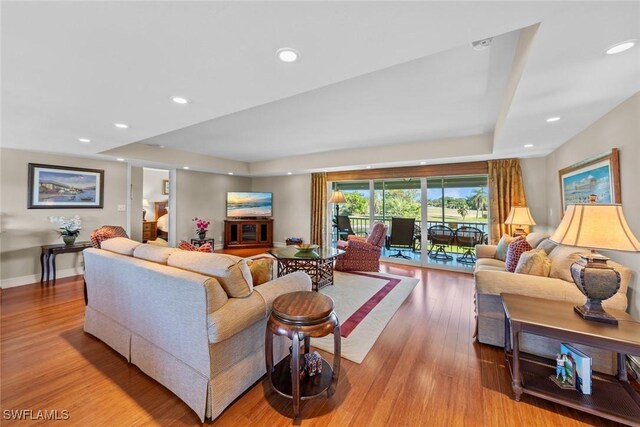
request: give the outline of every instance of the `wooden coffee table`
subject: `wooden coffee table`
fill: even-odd
[[[277,259],[278,267],[278,277],[297,271],[304,271],[311,277],[312,283],[312,289],[316,291],[325,286],[333,285],[333,263],[336,257],[346,251],[331,247],[322,247],[310,252],[302,252],[293,246],[287,246],[289,247],[272,249],[267,251]]]
[[[503,293],[501,295],[505,312],[505,349],[512,375],[512,384],[515,400],[519,401],[523,393],[528,394],[622,423],[630,425],[640,425],[640,397],[628,383],[625,362],[625,354],[640,355],[640,323],[624,312],[610,309],[606,311],[619,320],[619,325],[614,325],[584,320],[573,311],[573,303],[535,298]],[[561,389],[547,378],[555,372],[555,362],[523,354],[519,350],[519,337],[524,332],[560,340],[564,342],[581,344],[604,349],[618,353],[618,377],[597,373],[592,374],[592,395],[584,395],[577,391]]]
[[[332,298],[317,292],[301,291],[281,295],[274,300],[272,313],[268,321],[265,336],[265,357],[268,380],[276,392],[293,400],[293,407],[294,417],[298,418],[300,414],[300,401],[317,397],[327,390],[327,397],[332,396],[335,391],[340,371],[341,338],[339,321],[334,311],[334,304]],[[301,365],[300,344],[304,340],[304,355],[310,351],[310,337],[324,337],[332,332],[334,336],[334,345],[333,368],[323,359],[321,373],[313,376],[306,375],[301,380],[299,374]],[[291,355],[286,357],[274,367],[273,362],[273,334],[288,337],[292,340]]]

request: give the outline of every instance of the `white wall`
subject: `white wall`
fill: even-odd
[[[274,222],[273,239],[276,246],[284,245],[287,237],[302,237],[304,242],[310,242],[311,204],[311,174],[272,177],[252,178],[252,191],[273,192],[273,214]]]
[[[546,157],[547,224],[555,228],[560,222],[560,194],[558,170],[616,147],[620,150],[621,195],[624,214],[633,233],[640,239],[640,181],[639,177],[640,157],[640,91],[624,102]],[[633,317],[640,320],[640,253],[613,251],[603,251],[607,256],[633,269],[634,275],[628,292],[629,304],[629,311]],[[607,233],[604,227],[602,233]]]
[[[54,224],[49,223],[48,216],[70,216],[79,215],[83,222],[78,241],[87,241],[92,230],[106,224],[126,226],[126,212],[117,211],[117,204],[127,205],[127,165],[124,163],[89,159],[2,148],[0,152],[1,178],[0,213],[1,217],[0,248],[0,275],[2,288],[31,283],[39,281],[41,271],[39,262],[40,246],[46,244],[63,243]],[[104,170],[104,209],[27,209],[28,163],[38,163],[65,166],[100,169]],[[82,273],[80,254],[63,254],[56,258],[58,278]]]
[[[547,165],[547,161],[545,157],[527,158],[521,160],[521,166],[528,207],[537,226],[532,227],[533,230],[547,232],[548,230],[547,207],[547,190],[546,183],[547,175],[546,171]]]
[[[142,198],[149,201],[149,206],[145,208],[147,212],[146,217],[147,221],[155,221],[154,202],[168,200],[168,195],[163,195],[162,192],[163,188],[162,187],[163,180],[169,180],[169,170],[163,170],[144,168],[143,173],[143,183]]]

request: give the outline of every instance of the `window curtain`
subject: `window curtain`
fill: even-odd
[[[490,233],[491,243],[495,244],[503,234],[510,232],[509,226],[504,223],[509,213],[512,206],[527,206],[519,158],[506,160],[496,160],[488,162],[489,184],[490,228]]]
[[[323,246],[323,243],[325,235],[326,221],[327,199],[326,188],[327,190],[327,177],[326,173],[313,173],[311,181],[311,243]]]

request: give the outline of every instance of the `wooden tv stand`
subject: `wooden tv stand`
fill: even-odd
[[[244,248],[269,247],[273,247],[273,219],[229,219],[224,221],[224,248]]]

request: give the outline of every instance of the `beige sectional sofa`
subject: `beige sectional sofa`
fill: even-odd
[[[102,249],[85,249],[84,254],[88,303],[86,310],[84,330],[100,339],[178,396],[197,413],[201,420],[217,417],[229,404],[266,373],[264,355],[265,329],[273,300],[279,295],[294,291],[311,290],[311,280],[305,273],[297,272],[254,287],[245,259],[221,254],[206,254],[148,245],[123,238],[115,238],[102,243]],[[285,337],[274,337],[274,360],[280,361],[288,352],[289,342]]]
[[[526,237],[533,248],[546,246],[547,250],[553,248],[548,254],[551,261],[551,269],[549,277],[544,277],[506,272],[504,261],[495,259],[496,245],[476,245],[477,262],[475,267],[477,338],[481,343],[504,347],[504,313],[499,293],[509,293],[554,300],[567,301],[581,306],[587,299],[577,288],[570,275],[570,265],[579,258],[578,254],[588,251],[583,248],[556,245],[547,240],[548,235],[540,233],[531,233]],[[542,356],[554,356],[559,350],[559,341],[549,339],[531,334],[522,334],[520,346],[523,351]],[[631,270],[612,261],[608,261],[621,275],[621,285],[619,291],[611,298],[603,302],[603,307],[626,310],[627,306],[627,287],[632,273]],[[593,357],[594,370],[613,374],[617,363],[613,354],[599,349],[579,346]]]

